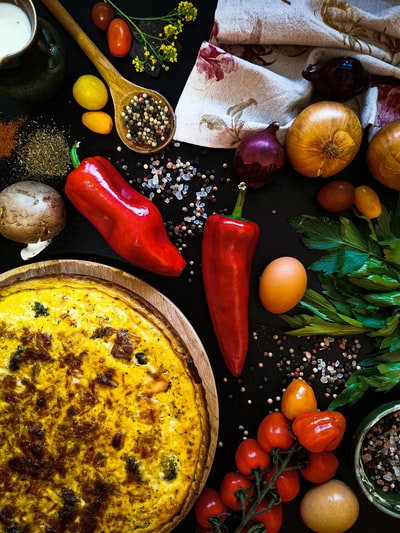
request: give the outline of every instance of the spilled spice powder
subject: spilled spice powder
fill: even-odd
[[[5,158],[10,157],[13,152],[19,143],[18,135],[21,127],[24,123],[26,119],[23,117],[19,117],[13,119],[8,122],[0,122],[0,158]]]
[[[30,127],[21,140],[21,144],[18,148],[17,153],[19,159],[19,163],[24,167],[27,174],[35,178],[45,178],[61,176],[63,177],[69,172],[71,165],[69,150],[69,143],[65,132],[52,125],[39,125],[36,127]]]

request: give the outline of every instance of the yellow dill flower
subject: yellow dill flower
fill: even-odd
[[[175,63],[178,59],[178,51],[175,45],[178,36],[183,30],[185,22],[192,22],[196,20],[198,9],[189,1],[180,1],[175,8],[165,15],[157,17],[137,17],[125,14],[114,2],[114,0],[104,0],[111,5],[116,15],[124,19],[131,27],[134,40],[133,50],[131,54],[133,58],[132,63],[137,72],[158,72],[160,68],[167,70],[169,69],[169,63]]]
[[[173,62],[177,62],[177,50],[175,46],[171,44],[167,45],[168,44],[162,44],[159,49],[162,56],[165,60],[172,63]]]
[[[178,30],[178,28],[176,25],[168,24],[163,27],[165,37],[170,38],[175,36]]]
[[[193,21],[197,18],[197,9],[191,2],[185,1],[181,1],[178,5],[177,9],[177,13],[184,18],[184,20],[188,22]]]
[[[132,63],[135,69],[135,71],[139,73],[144,71],[145,67],[145,65],[144,61],[140,60],[137,56],[132,59]]]

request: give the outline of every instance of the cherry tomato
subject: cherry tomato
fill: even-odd
[[[382,212],[382,205],[378,195],[373,189],[365,185],[361,185],[355,188],[355,197],[354,204],[361,214],[371,219],[375,218],[380,216]]]
[[[72,94],[77,104],[89,111],[98,111],[106,105],[108,101],[108,92],[105,82],[92,74],[84,74],[75,81],[72,87]]]
[[[307,466],[301,469],[302,476],[308,481],[315,483],[323,483],[330,480],[335,476],[339,463],[337,456],[332,451],[324,451],[317,453],[309,453],[307,457],[309,462]]]
[[[292,469],[284,470],[277,478],[276,481],[276,488],[282,501],[284,502],[288,502],[294,499],[298,494],[300,490],[300,475],[298,469]]]
[[[251,487],[252,483],[247,477],[239,473],[229,472],[223,478],[220,489],[220,495],[223,502],[226,506],[234,510],[241,510],[242,508],[239,499],[236,494],[239,489],[246,492],[246,497],[251,498],[253,491]],[[248,500],[243,499],[245,506],[247,501]]]
[[[289,421],[281,412],[277,411],[278,412],[273,412],[266,415],[259,425],[257,433],[257,439],[261,447],[265,452],[270,453],[273,448],[280,448],[284,450],[290,448],[294,441],[294,438],[291,430]]]
[[[301,486],[300,475],[298,469],[294,468],[282,471],[277,477],[275,468],[270,468],[263,478],[266,483],[271,483],[272,479],[276,477],[275,481],[273,485],[282,501],[283,502],[288,502],[292,500],[299,494]],[[288,468],[290,468],[291,464],[288,464]]]
[[[242,475],[250,475],[254,470],[267,468],[270,463],[270,457],[261,447],[256,439],[249,438],[242,441],[237,448],[235,455],[235,460],[237,468]]]
[[[260,513],[255,515],[253,519],[255,522],[259,522],[263,524],[267,533],[278,533],[281,528],[283,520],[283,508],[281,503],[274,504],[268,509],[262,512],[263,509],[267,507],[267,502],[264,500],[257,506],[256,513]]]
[[[332,212],[339,212],[353,207],[355,194],[353,185],[349,182],[345,180],[332,180],[322,186],[317,195],[317,200],[323,209]]]
[[[211,527],[209,520],[212,517],[222,515],[219,518],[222,523],[226,519],[227,507],[223,502],[218,491],[211,487],[204,488],[196,502],[194,511],[197,522],[202,527],[207,529]]]
[[[213,533],[212,527],[208,527],[198,526],[196,528],[196,533]]]
[[[126,56],[129,52],[131,48],[132,44],[132,33],[126,21],[120,18],[114,18],[108,27],[107,34],[107,40],[110,53],[115,57],[122,57]]]
[[[317,409],[317,400],[313,389],[304,379],[295,379],[286,388],[282,396],[280,410],[289,420],[293,420],[300,413],[308,411],[313,411]]]
[[[114,17],[114,13],[113,9],[110,4],[103,1],[99,1],[94,4],[92,8],[91,15],[93,22],[97,28],[103,31],[107,30],[110,24]]]

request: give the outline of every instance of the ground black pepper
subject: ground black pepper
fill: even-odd
[[[44,125],[31,123],[26,131],[22,134],[20,144],[16,152],[19,162],[23,167],[28,175],[34,178],[65,177],[71,168],[71,164],[69,152],[69,143],[65,132],[61,130],[54,125]]]

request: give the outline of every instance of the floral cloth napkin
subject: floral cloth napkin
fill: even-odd
[[[278,135],[283,143],[287,129],[297,114],[315,99],[311,84],[302,77],[302,72],[309,64],[324,63],[330,58],[344,55],[358,58],[371,74],[390,76],[400,79],[400,5],[398,0],[354,0],[350,3],[340,0],[219,0],[216,8],[214,28],[209,40],[202,44],[195,63],[176,107],[176,140],[213,148],[233,148],[246,136],[276,121],[281,125]],[[376,124],[378,88],[373,87],[346,103],[358,114],[364,127]]]

